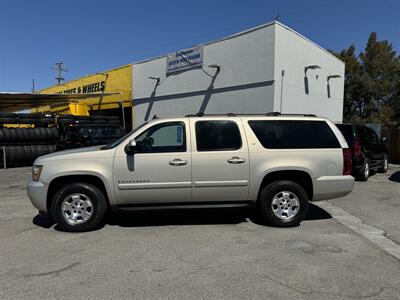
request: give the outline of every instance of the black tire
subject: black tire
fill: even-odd
[[[10,118],[0,117],[0,124],[17,124],[18,122],[18,118]]]
[[[18,139],[17,134],[16,128],[11,128],[9,129],[10,133],[10,138],[9,142],[16,143]]]
[[[0,128],[0,143],[6,143],[6,136],[5,132],[6,128]]]
[[[36,124],[38,119],[34,118],[22,118],[24,119],[19,119],[19,123],[22,124]]]
[[[67,119],[71,119],[74,120],[75,116],[74,118],[74,115],[70,114],[63,114],[65,115],[61,115],[57,118],[61,120]]]
[[[51,135],[51,140],[55,142],[57,142],[60,138],[60,134],[59,129],[55,127],[51,127],[50,129]]]
[[[55,123],[55,119],[54,118],[50,118],[50,117],[48,118],[38,118],[37,121],[38,124],[53,124]]]
[[[4,128],[5,142],[7,142],[7,143],[11,142],[11,133],[10,128]]]
[[[34,141],[36,142],[40,142],[41,140],[41,128],[36,128],[35,126],[34,130],[34,134],[33,132],[34,137]]]
[[[94,124],[107,124],[108,122],[104,119],[95,119],[97,120],[92,120],[91,123]]]
[[[17,118],[18,116],[18,114],[14,113],[8,113],[0,112],[0,118]]]
[[[32,152],[33,160],[36,160],[39,156],[38,145],[34,145],[30,146],[33,148],[31,148]]]
[[[54,196],[51,205],[51,215],[62,231],[77,232],[89,231],[95,229],[100,225],[107,210],[107,204],[105,196],[101,190],[95,186],[87,183],[75,183],[65,184]],[[90,199],[92,203],[92,208],[91,217],[87,221],[75,224],[70,224],[63,215],[62,208],[63,201],[73,194],[81,194]],[[79,211],[77,205],[77,212]]]
[[[259,207],[261,215],[265,222],[270,225],[280,227],[289,227],[296,226],[304,219],[307,214],[309,206],[309,200],[306,192],[298,183],[288,180],[279,180],[271,183],[262,189],[259,198]],[[287,218],[288,214],[286,212],[286,216],[278,217],[273,211],[273,199],[281,193],[283,198],[283,192],[289,192],[290,197],[294,195],[293,201],[297,199],[298,204],[296,212],[291,218]],[[276,205],[278,209],[280,205],[284,206],[290,210],[293,210],[294,204],[289,204],[285,198],[286,203],[282,204]]]
[[[388,169],[388,155],[386,154],[384,154],[384,157],[381,164],[380,169],[379,167],[378,172],[382,173],[386,173]]]
[[[370,173],[370,166],[368,161],[365,161],[361,169],[359,170],[357,176],[356,174],[356,179],[359,181],[366,182],[368,180]]]
[[[22,143],[24,142],[23,129],[24,128],[18,128],[16,129],[17,133],[16,135],[17,137],[17,142]]]
[[[59,122],[63,125],[75,124],[76,120],[75,122],[75,119],[60,119]]]
[[[46,128],[43,128],[42,127],[38,128],[38,129],[40,133],[39,132],[40,139],[39,141],[43,142],[47,141],[47,132]]]

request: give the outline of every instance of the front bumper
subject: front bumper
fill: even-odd
[[[315,183],[314,194],[313,201],[318,201],[332,199],[341,197],[345,196],[351,192],[353,188],[354,184],[354,178],[349,175],[344,176],[323,176],[317,179]]]
[[[46,198],[47,192],[47,188],[42,182],[38,182],[30,181],[27,187],[27,193],[34,207],[38,209],[40,211],[47,212]]]

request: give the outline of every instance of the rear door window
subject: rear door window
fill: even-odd
[[[195,125],[196,135],[196,139],[197,151],[220,151],[237,150],[241,148],[242,142],[240,132],[238,126],[236,122],[232,121],[218,120],[220,121],[197,121]]]
[[[247,122],[264,148],[273,149],[301,149],[324,148],[341,148],[341,146],[332,130],[326,122],[322,121],[297,121],[283,120],[279,121],[257,120]]]
[[[338,124],[336,125],[343,135],[349,145],[353,145],[356,138],[357,138],[354,130],[352,125]]]
[[[369,128],[366,128],[366,129],[368,133],[368,140],[373,143],[378,143],[379,141],[379,139],[376,133],[373,129]]]

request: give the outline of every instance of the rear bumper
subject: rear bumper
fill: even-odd
[[[324,176],[317,179],[315,183],[314,194],[313,201],[318,201],[332,199],[341,197],[345,196],[351,192],[353,188],[354,184],[354,178],[349,175],[345,176]]]
[[[27,188],[27,193],[34,207],[38,209],[40,211],[46,212],[47,210],[46,199],[47,191],[47,187],[43,184],[44,183],[31,181],[28,185]]]

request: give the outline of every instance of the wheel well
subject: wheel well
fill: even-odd
[[[103,193],[109,205],[109,201],[108,196],[104,183],[99,177],[92,175],[69,175],[65,176],[57,177],[50,182],[47,194],[46,204],[47,208],[47,211],[50,211],[51,205],[52,200],[55,193],[63,186],[69,183],[78,182],[91,184],[95,186],[100,189]]]
[[[304,171],[292,170],[286,170],[284,171],[277,171],[269,173],[265,176],[262,182],[259,190],[259,194],[264,187],[273,182],[280,180],[290,180],[295,182],[305,189],[310,201],[313,197],[313,185],[311,177],[308,173]]]

